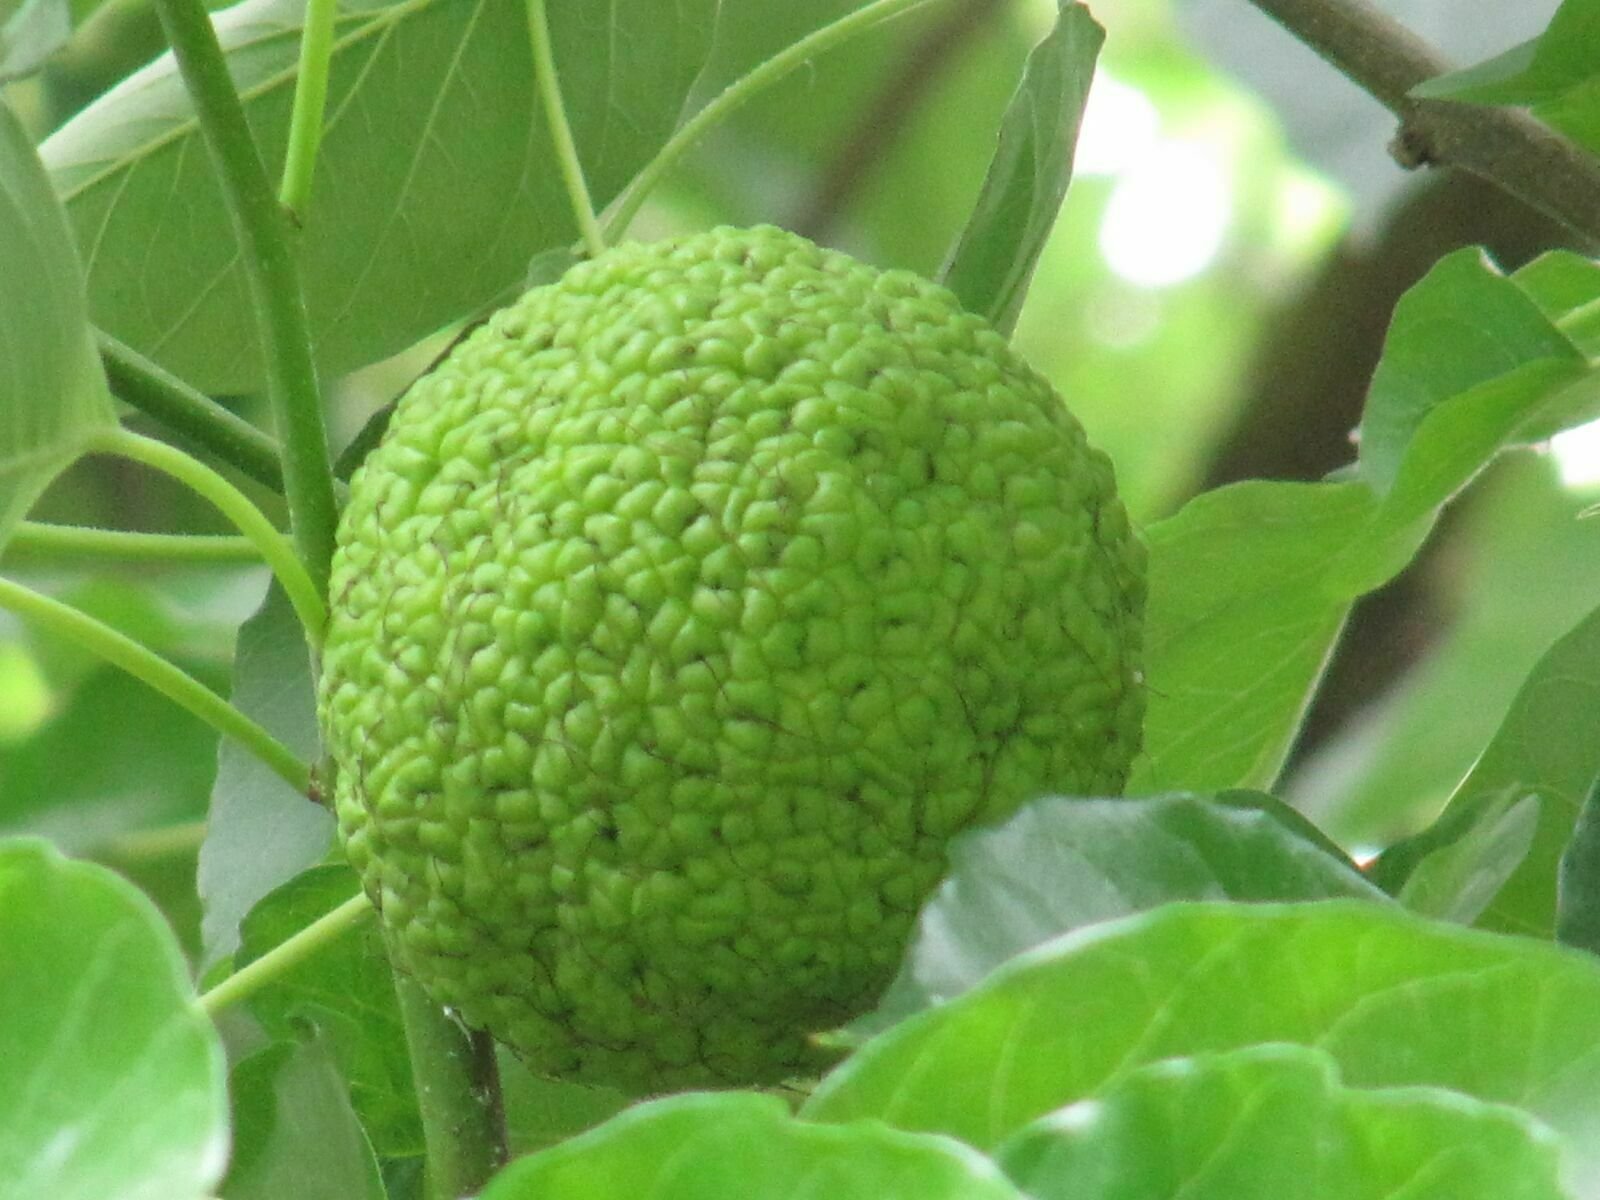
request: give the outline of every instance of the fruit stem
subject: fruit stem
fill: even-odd
[[[119,426],[96,435],[88,447],[93,451],[121,455],[174,477],[208,500],[255,545],[284,588],[314,650],[319,647],[328,616],[317,587],[287,538],[281,534],[243,492],[203,462],[168,444],[133,433]]]
[[[617,202],[605,228],[605,240],[613,245],[621,239],[651,190],[703,136],[747,100],[819,54],[880,23],[909,11],[930,0],[874,0],[800,39],[751,70],[712,99],[676,131],[630,183]]]
[[[583,242],[590,256],[597,256],[607,248],[607,241],[596,216],[563,101],[550,36],[545,0],[527,0],[527,13],[536,80],[556,154]]]
[[[288,241],[289,216],[275,198],[203,0],[155,0],[155,7],[182,74],[232,218],[251,291],[267,378],[267,393],[274,412],[291,526],[302,560],[319,596],[326,594],[337,519],[326,430],[301,281]]]
[[[238,536],[188,535],[135,532],[27,521],[19,524],[6,544],[5,551],[46,555],[76,555],[132,561],[163,561],[217,563],[258,563],[262,561],[260,551],[249,539]]]
[[[417,1098],[423,1127],[432,1197],[447,1200],[476,1195],[508,1157],[503,1108],[492,1040],[481,1034],[469,1034],[403,972],[396,970],[395,979],[417,1091]]]
[[[317,154],[324,129],[324,114],[332,49],[337,0],[307,0],[301,34],[300,53],[284,168],[278,199],[299,226],[303,222],[308,208]]]
[[[262,431],[103,331],[95,331],[97,346],[113,392],[120,400],[156,419],[174,432],[186,437],[258,482],[281,494],[284,486],[277,443]]]
[[[197,1004],[208,1016],[214,1016],[223,1009],[243,999],[312,955],[373,912],[370,901],[363,891],[354,896],[295,933],[277,946],[244,966],[198,997]]]
[[[137,678],[252,752],[302,795],[310,793],[309,768],[270,733],[190,675],[98,619],[14,581],[0,577],[0,607],[86,649]]]

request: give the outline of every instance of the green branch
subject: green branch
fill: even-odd
[[[279,194],[280,202],[299,222],[303,222],[308,208],[317,154],[322,136],[337,0],[307,0],[301,36],[300,54],[284,169]]]
[[[476,1195],[507,1158],[503,1111],[492,1042],[486,1036],[468,1034],[403,971],[396,971],[395,978],[413,1071],[418,1081],[418,1101],[426,1146],[431,1194],[441,1200]]]
[[[26,521],[18,525],[5,545],[5,551],[39,555],[66,555],[134,561],[227,563],[261,563],[263,557],[257,546],[245,537],[146,533]]]
[[[527,16],[532,45],[534,71],[554,148],[582,239],[590,257],[597,256],[605,250],[607,242],[598,222],[579,158],[562,96],[550,37],[545,0],[527,0]]]
[[[319,647],[328,616],[321,594],[289,542],[242,491],[205,464],[171,445],[117,427],[94,436],[89,449],[123,456],[171,475],[211,502],[255,545],[282,585],[313,647]]]
[[[746,101],[827,50],[876,25],[914,9],[930,0],[875,0],[804,37],[757,66],[710,101],[674,133],[645,167],[636,175],[618,201],[605,229],[605,241],[612,245],[621,239],[651,190],[702,137]]]
[[[300,278],[288,244],[288,218],[274,196],[203,0],[155,0],[156,9],[189,93],[234,224],[251,289],[267,376],[267,388],[281,445],[285,495],[300,556],[321,595],[325,596],[335,536],[336,512],[326,430]]]
[[[213,1016],[225,1008],[243,999],[311,956],[373,913],[371,903],[363,891],[355,895],[235,972],[199,997],[196,1003],[208,1015]]]
[[[309,793],[309,768],[270,733],[186,672],[99,620],[14,581],[0,578],[0,607],[74,643],[141,680],[223,734],[233,738],[263,761],[300,794]]]
[[[108,334],[96,332],[98,348],[113,393],[124,402],[156,419],[169,429],[205,449],[258,482],[281,494],[284,486],[278,446],[268,435]]]

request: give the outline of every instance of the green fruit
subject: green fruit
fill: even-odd
[[[881,271],[766,226],[615,248],[499,312],[402,400],[382,443],[354,478],[340,529],[320,697],[344,843],[406,967],[438,999],[548,1073],[642,1089],[777,1081],[822,1065],[812,1037],[868,1009],[895,970],[919,906],[942,875],[947,839],[1043,793],[1111,794],[1120,790],[1139,739],[1142,554],[1115,494],[1112,471],[1048,385],[946,290],[904,271]]]

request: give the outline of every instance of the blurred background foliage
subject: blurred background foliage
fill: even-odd
[[[1482,242],[1506,269],[1567,239],[1535,214],[1467,179],[1408,177],[1382,153],[1393,127],[1383,111],[1240,0],[1096,0],[1090,7],[1109,32],[1081,137],[1075,184],[1037,273],[1016,337],[1023,353],[1057,385],[1096,442],[1113,457],[1130,510],[1141,524],[1170,513],[1198,490],[1242,478],[1316,479],[1352,459],[1350,438],[1394,301],[1445,251]],[[1411,570],[1357,608],[1283,789],[1337,837],[1356,847],[1379,844],[1426,824],[1475,757],[1533,662],[1600,595],[1600,522],[1583,519],[1600,479],[1600,442],[1578,430],[1548,453],[1507,458],[1456,508]],[[708,140],[641,216],[634,234],[645,238],[720,222],[774,221],[882,264],[936,271],[962,224],[989,160],[996,126],[1027,53],[1054,13],[1048,0],[937,2],[810,65],[752,103]],[[117,863],[162,900],[194,942],[193,858],[215,766],[215,736],[162,698],[0,615],[0,834],[34,832]],[[109,621],[225,689],[234,631],[263,594],[262,569],[74,562],[10,549],[5,568]],[[145,0],[73,3],[74,30],[41,73],[8,85],[6,98],[40,136],[160,49],[156,22]],[[90,460],[56,482],[36,517],[123,529],[223,531],[205,505],[135,467]],[[1460,61],[1470,61],[1542,29],[1555,0],[1392,0],[1384,6]],[[334,437],[347,439],[436,355],[449,330],[408,352],[347,377],[335,388]],[[729,4],[728,43],[782,45],[825,10],[848,11],[857,0],[812,0],[808,6]],[[41,26],[42,0],[0,0],[0,46],[27,33],[46,48],[69,31]],[[239,410],[260,418],[252,397],[236,397]]]

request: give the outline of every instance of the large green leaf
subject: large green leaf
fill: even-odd
[[[101,867],[65,860],[42,842],[0,842],[0,1111],[0,1199],[12,1200],[193,1200],[210,1195],[222,1172],[227,1136],[223,1053],[212,1025],[197,1009],[181,952],[154,908],[133,887]]]
[[[899,1132],[871,1122],[841,1127],[809,1124],[793,1120],[781,1098],[746,1093],[684,1095],[637,1106],[578,1138],[519,1160],[500,1174],[482,1194],[482,1200],[607,1200],[636,1195],[658,1200],[865,1200],[1024,1200],[986,1157],[949,1139]]]
[[[341,8],[329,82],[327,126],[298,252],[319,361],[334,373],[379,359],[517,289],[534,255],[574,242],[578,233],[533,85],[525,5],[516,0],[403,0]],[[172,60],[165,56],[104,96],[46,141],[42,148],[86,251],[92,316],[110,332],[206,391],[245,391],[260,383],[261,369],[236,242]],[[719,0],[571,0],[550,6],[550,23],[569,115],[594,202],[605,205],[656,151],[683,117],[724,17]],[[280,162],[286,138],[303,7],[299,0],[249,0],[217,15],[218,30],[267,163]],[[718,60],[720,72],[741,72],[754,62]]]
[[[280,1042],[243,1060],[232,1071],[230,1081],[236,1137],[228,1175],[221,1192],[225,1200],[385,1200],[376,1157],[351,1106],[347,1089],[325,1044],[315,1038],[302,1042]]]
[[[1054,28],[1030,55],[1019,87],[1005,114],[995,155],[970,217],[941,274],[941,280],[954,291],[968,310],[984,315],[1008,334],[1015,325],[1036,263],[1050,233],[1070,181],[1075,143],[1104,31],[1077,0],[1062,0]]]
[[[1130,791],[1272,786],[1352,601],[1397,574],[1427,535],[1439,509],[1500,451],[1588,419],[1600,395],[1583,354],[1533,305],[1515,281],[1502,275],[1474,248],[1444,258],[1404,299],[1385,351],[1371,408],[1374,445],[1358,479],[1310,484],[1247,482],[1203,494],[1147,531],[1151,554],[1147,634],[1149,701],[1144,755],[1136,766]],[[1509,311],[1520,331],[1497,342],[1495,329]],[[1449,366],[1455,355],[1469,360],[1463,368]],[[1449,384],[1433,386],[1435,372]]]
[[[1151,1064],[1117,1080],[1093,1098],[1039,1120],[1006,1142],[997,1155],[1008,1174],[1036,1200],[1396,1200],[1449,1200],[1491,1196],[1498,1200],[1567,1200],[1558,1180],[1559,1147],[1547,1128],[1514,1109],[1431,1088],[1367,1090],[1341,1086],[1335,1064],[1326,1054],[1293,1045],[1269,1045]]]
[[[1340,854],[1309,840],[1293,823],[1296,815],[1269,797],[1228,804],[1189,794],[1142,799],[1107,800],[1050,798],[1029,804],[1000,826],[962,833],[951,845],[948,876],[921,912],[910,955],[865,1028],[875,1028],[966,991],[1010,957],[1074,929],[1182,900],[1293,901],[1348,897],[1387,899]]]
[[[1331,900],[1303,905],[1180,904],[1070,934],[1019,958],[951,1003],[912,1017],[861,1048],[821,1083],[801,1112],[829,1122],[878,1117],[900,1128],[948,1133],[979,1147],[993,1147],[1039,1116],[1094,1094],[1128,1071],[1161,1059],[1280,1041],[1327,1051],[1352,1087],[1436,1086],[1524,1109],[1549,1123],[1567,1139],[1569,1179],[1600,1180],[1600,965],[1587,955],[1542,943],[1421,920],[1393,906]]]
[[[202,964],[208,967],[239,946],[239,925],[250,910],[272,890],[323,859],[332,845],[334,825],[331,813],[294,790],[260,760],[229,739],[221,739],[207,831],[199,859],[198,888],[204,907]],[[259,611],[241,626],[234,668],[233,703],[311,763],[317,760],[319,744],[309,654],[303,631],[280,587],[273,583]]]
[[[107,386],[91,341],[85,306],[83,274],[71,233],[31,142],[4,101],[0,102],[0,275],[0,545],[54,475],[80,455],[94,431],[114,422]]]
[[[289,1040],[309,1028],[321,1029],[325,1046],[348,1086],[348,1096],[379,1153],[385,1157],[420,1155],[423,1149],[415,1089],[393,979],[376,922],[368,921],[301,963],[281,973],[249,999],[250,1010],[270,1035]],[[359,885],[354,873],[344,865],[317,866],[274,891],[253,909],[243,924],[236,965],[240,967],[271,950],[356,893]]]

